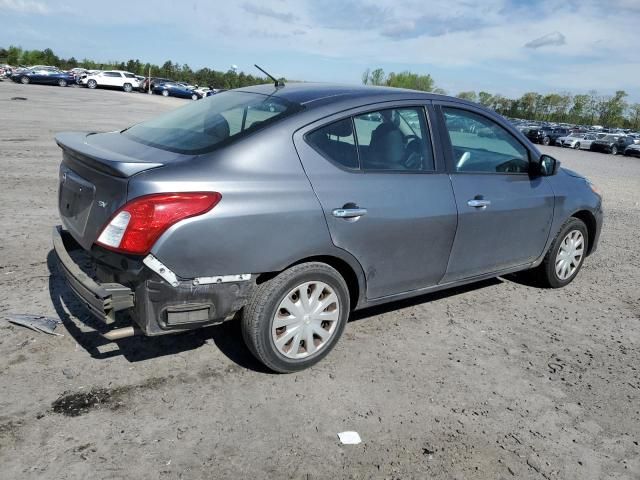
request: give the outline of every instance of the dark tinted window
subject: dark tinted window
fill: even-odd
[[[416,107],[405,108],[387,109],[368,113],[354,117],[359,156],[361,168],[365,170],[431,171],[435,169],[429,133],[423,108]]]
[[[347,168],[354,169],[358,169],[358,158],[354,139],[353,126],[351,118],[347,118],[327,125],[308,134],[306,137],[307,142],[317,151],[330,160]]]
[[[136,78],[136,76],[134,74],[130,73],[124,73],[124,76],[127,78]]]
[[[529,166],[528,151],[516,138],[496,123],[485,117],[466,110],[450,108],[444,108],[446,124],[453,149],[454,170],[458,172],[501,173],[528,173]],[[462,129],[457,127],[464,122],[467,126]]]
[[[206,153],[228,143],[235,138],[262,128],[279,119],[301,110],[300,106],[277,97],[253,93],[233,91],[215,95],[175,110],[148,121],[133,126],[121,133],[144,144],[179,153],[190,154]]]
[[[103,75],[107,77],[121,77],[121,74],[118,72],[103,72]]]

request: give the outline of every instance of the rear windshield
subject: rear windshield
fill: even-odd
[[[200,100],[146,122],[135,125],[123,131],[122,134],[143,144],[178,153],[189,154],[199,154],[209,152],[227,144],[232,140],[259,130],[280,119],[299,111],[302,107],[278,97],[238,91],[228,91]]]

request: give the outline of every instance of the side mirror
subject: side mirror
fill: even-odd
[[[548,155],[542,154],[538,161],[538,171],[539,175],[544,176],[550,176],[555,175],[558,171],[560,166],[560,162],[554,158]]]

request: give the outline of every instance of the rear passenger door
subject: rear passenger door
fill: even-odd
[[[361,264],[366,276],[368,299],[385,297],[437,284],[444,275],[456,227],[456,208],[450,181],[445,171],[441,156],[434,150],[427,112],[430,107],[413,102],[391,106],[362,108],[321,120],[296,132],[294,141],[302,163],[324,212],[333,243],[352,254]]]
[[[532,154],[516,135],[482,110],[469,106],[451,103],[439,102],[438,108],[443,128],[442,145],[446,148],[447,160],[459,213],[457,230],[444,282],[456,281],[524,265],[534,261],[542,254],[547,241],[553,216],[555,196],[546,177],[531,175],[529,158]],[[465,122],[469,127],[461,130],[455,126]]]

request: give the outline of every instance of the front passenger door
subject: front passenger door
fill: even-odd
[[[448,166],[458,209],[458,226],[447,271],[442,283],[469,278],[483,274],[496,272],[532,262],[542,254],[549,234],[554,208],[554,193],[545,177],[530,175],[530,152],[518,138],[495,120],[490,118],[481,110],[455,104],[441,106],[441,119],[444,123],[445,134],[443,143],[448,155]]]

